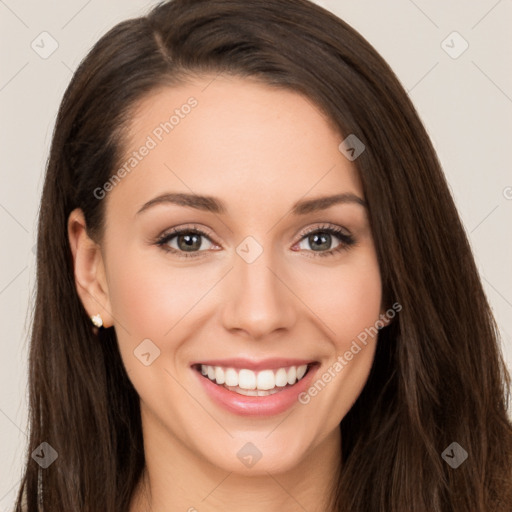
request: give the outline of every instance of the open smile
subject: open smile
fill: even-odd
[[[191,367],[199,379],[203,388],[215,402],[232,412],[243,415],[259,415],[264,416],[281,413],[293,405],[297,400],[298,395],[308,387],[320,364],[316,361],[308,362],[300,361],[301,364],[288,364],[284,361],[275,361],[265,363],[271,367],[264,367],[265,362],[256,364],[238,363],[236,367],[231,360],[232,366],[227,365],[228,361],[224,361],[220,364],[194,363]],[[259,367],[258,371],[244,366]]]

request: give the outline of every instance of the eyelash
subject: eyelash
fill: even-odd
[[[339,228],[327,225],[314,228],[302,234],[299,242],[311,234],[322,233],[327,233],[335,236],[339,238],[341,242],[336,248],[325,251],[316,252],[316,251],[306,251],[309,252],[315,252],[317,256],[322,257],[333,256],[338,253],[349,249],[357,243],[354,237],[345,233]],[[184,251],[179,251],[168,246],[168,242],[177,236],[184,234],[194,234],[202,236],[208,239],[213,243],[208,234],[202,230],[194,226],[194,227],[179,228],[173,229],[165,233],[157,239],[155,243],[165,251],[176,254],[180,257],[187,258],[191,258],[200,257],[203,251],[192,252],[188,253]]]

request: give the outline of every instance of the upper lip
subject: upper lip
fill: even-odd
[[[193,362],[191,366],[203,365],[224,367],[228,368],[229,367],[239,369],[249,369],[254,371],[266,369],[275,369],[292,366],[299,366],[313,364],[317,361],[312,360],[289,358],[272,358],[261,360],[253,360],[245,358],[231,358],[229,359],[223,359],[205,360]]]

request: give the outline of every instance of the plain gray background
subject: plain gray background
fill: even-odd
[[[511,231],[512,209],[511,137],[512,131],[512,67],[504,65],[510,58],[512,0],[451,1],[393,0],[382,2],[375,0],[325,0],[316,2],[336,13],[369,40],[394,69],[417,109],[435,145],[473,248],[484,286],[504,340],[504,350],[508,365],[512,369],[512,242]],[[0,256],[0,320],[3,327],[0,367],[0,512],[11,511],[21,475],[27,428],[27,340],[34,282],[36,225],[44,169],[58,105],[75,68],[98,38],[118,21],[145,13],[155,2],[139,0],[98,0],[42,1],[0,0],[0,36],[2,45],[0,75],[1,143],[0,201],[0,227],[3,246]],[[471,322],[471,318],[459,318],[460,322]]]

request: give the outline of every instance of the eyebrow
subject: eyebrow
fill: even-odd
[[[173,204],[181,206],[188,207],[216,214],[223,214],[227,213],[227,209],[223,201],[215,197],[183,193],[167,193],[154,198],[147,202],[138,210],[137,215],[145,211],[154,206],[162,204]],[[336,204],[358,204],[367,209],[367,201],[352,193],[342,193],[334,195],[318,197],[311,199],[297,201],[292,208],[292,215],[303,215],[318,211],[324,210]]]

